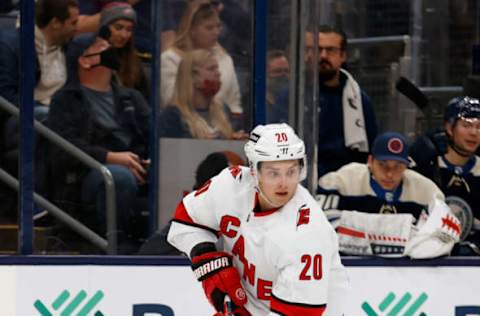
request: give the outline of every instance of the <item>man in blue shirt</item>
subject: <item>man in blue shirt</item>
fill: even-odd
[[[333,171],[350,162],[366,162],[371,145],[377,133],[377,126],[375,114],[369,97],[360,88],[358,84],[353,78],[342,66],[346,61],[347,38],[343,31],[329,26],[320,26],[318,36],[318,67],[319,89],[319,106],[318,111],[319,115],[318,172],[319,177],[328,172]],[[306,62],[311,65],[315,62],[313,58],[314,46],[314,34],[309,31],[306,35]]]

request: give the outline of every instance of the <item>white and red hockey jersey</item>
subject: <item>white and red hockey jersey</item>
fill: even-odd
[[[199,189],[186,196],[178,207],[169,232],[168,241],[180,250],[188,254],[194,246],[202,242],[219,242],[217,248],[233,255],[233,263],[241,277],[243,286],[247,293],[248,301],[245,307],[254,316],[270,315],[331,315],[338,316],[343,314],[343,308],[346,304],[348,285],[346,270],[341,263],[338,251],[338,243],[336,234],[317,203],[304,187],[298,185],[297,191],[289,202],[279,209],[269,212],[253,212],[258,197],[255,188],[255,180],[247,167],[229,167],[212,179]]]

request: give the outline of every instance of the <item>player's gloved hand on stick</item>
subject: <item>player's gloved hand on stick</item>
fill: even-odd
[[[232,311],[230,312],[225,311],[223,312],[218,312],[213,315],[214,316],[252,316],[245,308],[236,306],[237,305],[232,304]]]
[[[240,276],[238,272],[232,264],[232,258],[228,253],[217,251],[213,246],[213,251],[206,252],[202,251],[195,253],[195,248],[199,249],[197,245],[192,252],[191,258],[192,262],[192,269],[198,280],[202,282],[203,289],[209,301],[217,311],[217,315],[225,315],[224,300],[227,294],[232,301],[232,311],[235,316],[246,316],[251,315],[243,307],[247,301],[246,293],[241,284],[240,280]]]

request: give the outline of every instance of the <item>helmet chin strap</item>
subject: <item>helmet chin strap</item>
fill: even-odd
[[[455,142],[451,141],[450,144],[451,148],[459,155],[462,157],[467,158],[471,157],[474,153],[467,151],[461,148],[457,145],[456,146]]]
[[[274,208],[279,208],[283,206],[284,205],[274,203],[274,202],[269,199],[262,191],[258,185],[256,187],[257,191],[263,199],[264,199]]]
[[[255,188],[261,197],[267,201],[273,208],[279,208],[283,206],[275,203],[268,198],[262,191],[260,188],[258,176],[258,170],[256,170],[251,174],[253,174],[255,181]]]

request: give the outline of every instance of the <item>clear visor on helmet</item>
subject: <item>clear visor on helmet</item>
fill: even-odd
[[[299,163],[293,165],[285,168],[277,167],[264,163],[258,171],[258,175],[262,182],[269,183],[275,183],[281,181],[290,182],[288,183],[298,182],[301,180],[302,168]]]

